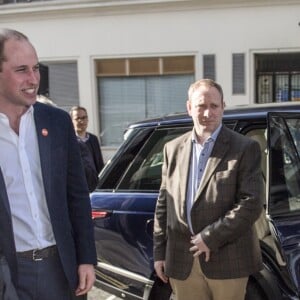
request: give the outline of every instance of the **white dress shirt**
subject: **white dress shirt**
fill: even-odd
[[[12,217],[14,236],[17,251],[25,251],[33,249],[40,249],[55,244],[55,242],[44,190],[41,169],[39,150],[36,131],[33,114],[33,107],[31,106],[21,118],[18,136],[10,126],[6,114],[0,113],[0,165],[4,178],[7,190]]]

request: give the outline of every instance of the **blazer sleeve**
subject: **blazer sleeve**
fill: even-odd
[[[75,242],[77,261],[78,264],[96,264],[96,254],[94,238],[94,232],[91,214],[91,206],[89,196],[88,188],[81,158],[79,146],[70,120],[68,121],[69,133],[68,150],[69,152],[67,169],[68,167],[67,186],[67,199],[69,212],[69,216],[72,226],[73,234]]]

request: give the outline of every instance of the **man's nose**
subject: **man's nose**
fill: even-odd
[[[210,115],[210,108],[209,110],[208,108],[204,110],[203,114],[205,117],[209,117]]]
[[[28,79],[31,84],[38,85],[40,81],[40,73],[37,71],[32,70],[28,72]]]

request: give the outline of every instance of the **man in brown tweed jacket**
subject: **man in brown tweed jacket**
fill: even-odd
[[[221,86],[212,80],[204,79],[196,82],[189,87],[187,109],[195,124],[192,131],[167,143],[164,150],[164,162],[162,170],[162,182],[156,206],[154,229],[154,256],[156,273],[165,283],[169,280],[177,300],[244,300],[249,275],[261,270],[262,262],[259,244],[253,225],[262,211],[263,182],[260,166],[260,149],[258,143],[223,126],[222,119],[224,108],[223,92]]]

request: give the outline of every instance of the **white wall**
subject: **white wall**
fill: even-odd
[[[153,6],[138,7],[138,10],[121,9],[97,9],[82,13],[78,12],[69,14],[59,12],[49,13],[31,14],[22,9],[14,13],[13,9],[0,12],[0,27],[9,27],[17,29],[27,34],[35,46],[42,61],[73,60],[78,60],[79,91],[81,104],[87,107],[90,117],[90,130],[98,134],[98,115],[96,85],[93,60],[96,58],[149,56],[191,54],[196,56],[196,78],[200,78],[202,74],[202,54],[216,54],[216,79],[223,87],[227,105],[252,103],[254,98],[254,68],[253,54],[263,52],[275,52],[300,51],[300,1],[258,1],[258,3],[267,3],[271,5],[246,5],[244,0],[239,4],[204,6],[198,5],[201,1],[191,1],[192,5],[184,7],[180,1],[180,9],[173,3],[169,10],[167,3],[158,10]],[[246,94],[236,96],[232,95],[232,53],[246,53]],[[281,2],[285,5],[275,5]]]

